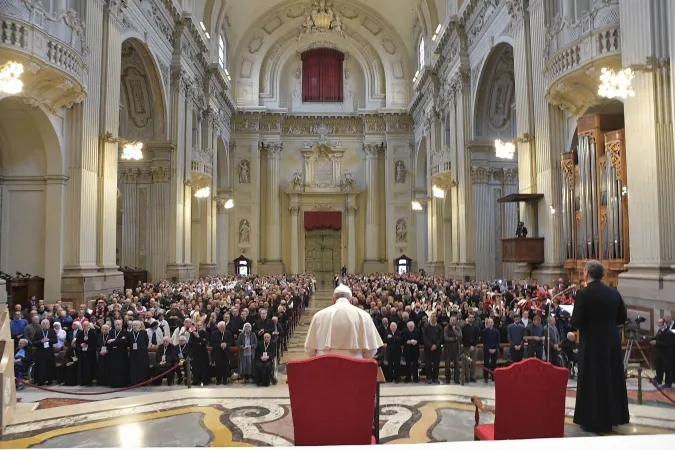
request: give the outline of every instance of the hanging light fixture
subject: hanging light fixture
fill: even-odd
[[[209,196],[210,194],[210,187],[206,186],[208,187],[204,187],[197,190],[194,195],[197,198],[205,198]]]
[[[419,201],[413,200],[412,203],[412,209],[415,211],[421,211],[423,210],[422,206]]]
[[[0,68],[0,92],[11,95],[19,94],[23,88],[23,83],[20,78],[24,70],[22,64],[13,61],[9,61]]]
[[[598,89],[598,95],[609,99],[619,97],[624,99],[635,96],[635,92],[632,86],[632,81],[634,77],[634,72],[632,69],[628,68],[621,70],[616,73],[612,70],[607,68],[602,68],[600,78],[601,83]]]
[[[233,199],[229,199],[225,202],[224,207],[226,209],[232,209],[234,207],[234,203]]]
[[[498,158],[507,159],[513,159],[515,154],[516,148],[514,143],[510,141],[505,142],[500,139],[496,139],[495,142],[495,153]]]
[[[438,198],[445,198],[445,191],[439,187],[435,185],[433,185],[432,188],[432,193],[433,197]]]
[[[142,149],[144,144],[141,142],[126,142],[123,146],[122,152],[121,159],[126,160],[139,160],[143,159]]]

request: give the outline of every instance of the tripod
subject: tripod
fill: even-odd
[[[627,343],[626,350],[624,358],[624,370],[627,370],[632,348],[635,346],[637,347],[642,357],[642,362],[644,362],[651,371],[651,366],[648,359],[639,344],[638,340],[634,338],[629,337]]]

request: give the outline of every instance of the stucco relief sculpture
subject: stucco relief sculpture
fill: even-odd
[[[406,169],[404,162],[399,160],[395,164],[395,183],[405,183],[407,170]]]
[[[396,242],[407,242],[407,225],[404,219],[399,219],[396,223]]]
[[[344,192],[350,192],[356,189],[355,181],[351,172],[347,171],[345,171],[343,184],[343,188]]]
[[[247,184],[250,183],[250,164],[247,160],[243,160],[239,165],[238,169],[239,179],[239,183],[243,184]]]
[[[304,183],[303,184],[302,173],[300,170],[296,170],[293,175],[293,178],[290,186],[292,191],[301,191],[303,187]]]
[[[239,232],[239,243],[249,243],[250,241],[250,231],[251,231],[248,220],[244,219],[240,221]]]

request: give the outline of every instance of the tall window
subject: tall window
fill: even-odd
[[[302,55],[303,69],[303,102],[343,102],[343,70],[342,66],[344,59],[344,54],[337,50],[322,48],[305,51]]]
[[[222,69],[226,68],[225,62],[226,58],[225,51],[225,43],[222,35],[219,36],[218,45],[218,56],[219,64]]]
[[[419,67],[420,71],[424,66],[425,62],[425,44],[424,37],[422,37],[420,41],[419,48]]]

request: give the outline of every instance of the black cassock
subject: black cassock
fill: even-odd
[[[580,333],[578,360],[579,367],[574,422],[593,432],[604,432],[611,431],[611,427],[628,423],[629,415],[627,393],[620,338],[616,326],[624,324],[627,317],[626,307],[618,291],[605,285],[599,281],[593,281],[585,288],[577,292],[571,323]]]
[[[190,342],[183,345],[177,344],[179,345],[174,346],[175,359],[176,363],[180,362],[181,360],[185,361],[192,356],[191,348],[192,340]],[[186,381],[187,373],[187,367],[185,363],[184,365],[176,369],[176,373],[178,378],[177,383],[181,385],[185,379]]]
[[[130,351],[129,355],[130,367],[130,385],[133,386],[146,381],[149,379],[149,365],[148,344],[149,342],[147,333],[144,329],[139,331],[133,331],[129,333],[129,345]]]
[[[175,350],[173,344],[168,344],[165,348],[164,344],[160,344],[155,353],[155,360],[153,368],[154,372],[153,377],[156,377],[170,369],[177,363]],[[167,386],[173,385],[175,370],[152,382],[157,386],[162,385],[162,380],[165,376],[167,380]],[[161,364],[163,360],[166,364]]]
[[[196,330],[191,333],[190,341],[191,351],[191,366],[193,381],[194,384],[204,383],[204,385],[208,385],[210,380],[209,373],[209,362],[208,347],[209,343],[208,334],[205,330],[196,331]]]
[[[76,354],[78,358],[78,384],[84,386],[88,386],[92,384],[94,376],[96,375],[96,358],[97,336],[96,332],[91,328],[87,333],[83,330],[78,333],[76,343]]]
[[[56,377],[56,369],[53,345],[57,343],[57,337],[55,332],[52,328],[47,330],[41,329],[34,334],[32,343],[35,350],[34,378],[37,385],[42,385],[46,383],[51,383]],[[41,342],[44,338],[48,339],[48,342]]]
[[[273,378],[274,366],[274,362],[276,355],[276,346],[271,341],[267,344],[261,339],[256,347],[255,351],[254,370],[254,378],[257,385],[262,386],[269,386]],[[269,358],[264,361],[261,359],[265,355]]]
[[[108,354],[106,363],[108,368],[108,375],[107,380],[110,387],[117,388],[129,386],[129,360],[128,347],[130,334],[124,330],[111,330],[108,339],[114,342],[106,342]]]
[[[80,362],[76,349],[74,347],[70,347],[66,352],[65,359],[64,357],[63,372],[64,384],[67,386],[76,386],[78,383],[79,368]]]
[[[97,374],[97,386],[110,386],[110,372],[113,368],[113,363],[110,357],[110,345],[106,343],[110,339],[114,337],[110,332],[106,334],[101,333],[98,338],[97,353],[98,351]]]
[[[212,356],[214,360],[216,368],[216,381],[218,384],[222,383],[227,384],[229,376],[230,364],[230,349],[233,344],[233,338],[231,333],[227,329],[223,332],[217,329],[211,335]],[[221,346],[223,342],[227,344],[224,350]]]

